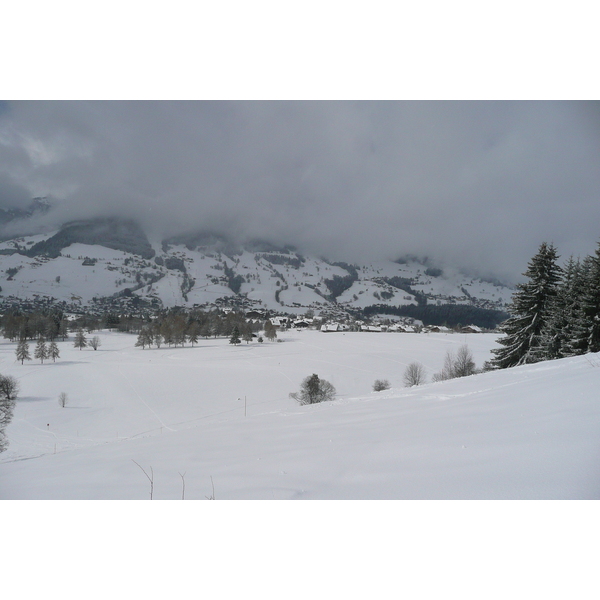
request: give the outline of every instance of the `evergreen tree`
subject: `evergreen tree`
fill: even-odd
[[[48,349],[46,345],[45,340],[42,336],[38,340],[34,353],[34,357],[41,360],[42,365],[44,360],[44,359],[48,358]]]
[[[241,343],[239,329],[237,325],[235,325],[232,332],[229,342],[231,344],[236,345],[240,343]]]
[[[505,336],[497,341],[502,347],[491,351],[496,356],[490,361],[492,368],[504,368],[544,360],[544,349],[542,345],[542,332],[548,322],[561,278],[561,269],[556,263],[558,258],[555,248],[550,244],[542,243],[536,255],[532,258],[524,275],[530,280],[518,285],[509,310],[512,316],[499,327]]]
[[[583,315],[587,329],[587,352],[600,352],[600,241],[595,254],[589,258],[589,270],[587,275],[586,288],[582,301],[582,309]]]
[[[571,256],[563,271],[563,279],[557,290],[556,296],[551,301],[549,307],[549,316],[541,333],[540,345],[542,349],[540,353],[542,359],[547,360],[561,358],[572,355],[571,342],[578,304],[577,299],[578,292],[576,284],[578,279],[578,263]]]
[[[68,320],[64,318],[60,321],[58,334],[61,338],[64,342],[68,336]]]
[[[567,327],[568,331],[567,352],[567,356],[573,356],[585,354],[588,348],[588,326],[583,307],[584,299],[587,289],[589,274],[591,266],[591,257],[587,256],[582,262],[577,261],[575,265],[575,270],[570,295],[570,300],[567,310]]]
[[[187,338],[190,343],[192,347],[198,342],[199,327],[197,322],[192,322],[188,328]]]
[[[80,328],[79,328],[76,333],[74,344],[74,347],[79,349],[81,350],[82,348],[87,346],[87,339],[82,329]]]
[[[302,405],[319,403],[325,401],[330,401],[334,399],[336,394],[335,387],[328,381],[319,378],[317,374],[307,377],[302,381],[299,392],[289,394],[290,397],[296,400]]]
[[[57,357],[58,359],[60,355],[58,346],[57,345],[53,340],[49,346],[48,351],[48,353],[49,357],[53,359],[54,363]]]
[[[32,360],[29,351],[29,347],[28,343],[24,340],[20,340],[18,343],[15,353],[18,361],[19,359],[23,365],[24,360]]]

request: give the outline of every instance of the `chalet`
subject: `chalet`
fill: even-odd
[[[412,333],[416,332],[416,328],[414,327],[415,326],[398,323],[398,324],[391,325],[388,329],[388,331],[395,332]]]
[[[372,332],[382,332],[382,328],[380,326],[368,325],[361,325],[360,329],[361,331]]]
[[[293,326],[298,329],[303,329],[308,328],[311,324],[312,323],[305,319],[300,319],[293,322]]]
[[[424,329],[423,331],[427,333],[431,332],[438,333],[450,333],[452,330],[447,327],[443,326],[437,326],[433,325],[435,326],[430,326]]]
[[[287,327],[289,323],[289,321],[288,317],[272,317],[268,320],[270,320],[275,329],[281,329]]]
[[[335,323],[327,323],[322,325],[320,330],[324,332],[332,332],[347,331],[348,327],[339,323],[333,322]]]
[[[469,326],[462,327],[460,330],[461,333],[482,333],[482,329],[477,326],[473,325],[467,325]]]

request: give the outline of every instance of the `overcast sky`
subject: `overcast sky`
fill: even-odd
[[[52,196],[58,205],[51,218],[56,222],[98,215],[117,214],[138,219],[155,237],[204,228],[247,238],[259,237],[297,245],[301,250],[349,261],[395,258],[409,252],[507,277],[520,275],[542,241],[554,242],[562,256],[593,253],[600,236],[600,104],[575,102],[309,101],[270,101],[12,102],[0,103],[0,207],[25,206],[33,196]]]

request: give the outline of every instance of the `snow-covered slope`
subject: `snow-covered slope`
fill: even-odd
[[[218,299],[235,298],[244,299],[246,306],[298,314],[334,305],[339,308],[362,308],[376,304],[398,306],[416,303],[415,293],[427,296],[429,303],[460,303],[489,308],[504,309],[513,292],[511,288],[466,276],[455,269],[433,270],[414,260],[406,262],[383,261],[376,264],[350,265],[328,262],[322,258],[303,256],[289,249],[263,251],[239,248],[226,254],[212,247],[167,243],[146,244],[147,248],[153,248],[156,255],[150,259],[148,251],[143,256],[120,249],[111,249],[98,244],[72,243],[60,249],[52,245],[53,257],[32,251],[48,239],[58,239],[55,233],[42,236],[24,237],[0,243],[0,301],[10,298],[47,298],[86,305],[94,298],[109,297],[118,293],[129,292],[150,304],[170,307],[214,304]]]
[[[600,404],[597,392],[600,356],[594,355],[548,362],[407,389],[402,387],[402,375],[408,362],[421,361],[430,377],[442,368],[445,352],[467,342],[479,366],[488,358],[497,336],[446,334],[423,335],[299,332],[279,333],[283,343],[254,343],[232,346],[224,339],[204,340],[194,348],[134,349],[135,336],[103,332],[99,351],[74,349],[71,342],[60,343],[61,357],[55,364],[15,363],[13,343],[0,342],[0,372],[18,377],[22,389],[12,422],[6,430],[11,445],[0,457],[0,498],[50,498],[149,499],[150,484],[136,463],[153,475],[155,499],[181,499],[185,473],[185,499],[203,499],[214,494],[217,499],[477,498],[484,499],[533,498],[600,498],[599,457]],[[339,398],[331,403],[301,407],[287,396],[312,372],[335,384]],[[376,394],[370,390],[375,378],[388,378],[393,388]],[[70,396],[66,408],[59,407],[57,397],[62,390]]]

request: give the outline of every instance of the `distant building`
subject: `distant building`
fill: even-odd
[[[429,332],[440,333],[449,333],[452,331],[450,328],[443,326],[429,326],[423,329],[423,331],[427,333]]]
[[[360,328],[361,331],[372,332],[381,332],[383,331],[381,326],[367,325],[362,325]]]
[[[251,319],[260,319],[264,318],[265,314],[264,311],[261,311],[251,310],[247,312],[246,313],[246,318]]]
[[[268,320],[270,320],[275,329],[280,329],[284,328],[288,326],[289,321],[288,317],[272,317]]]
[[[305,319],[300,319],[302,320],[297,320],[293,322],[293,326],[296,328],[301,329],[307,328],[312,324],[312,320],[311,319],[309,323],[309,320]]]
[[[320,330],[324,332],[332,332],[347,331],[348,327],[339,323],[335,322],[331,323],[327,323],[322,325]]]

